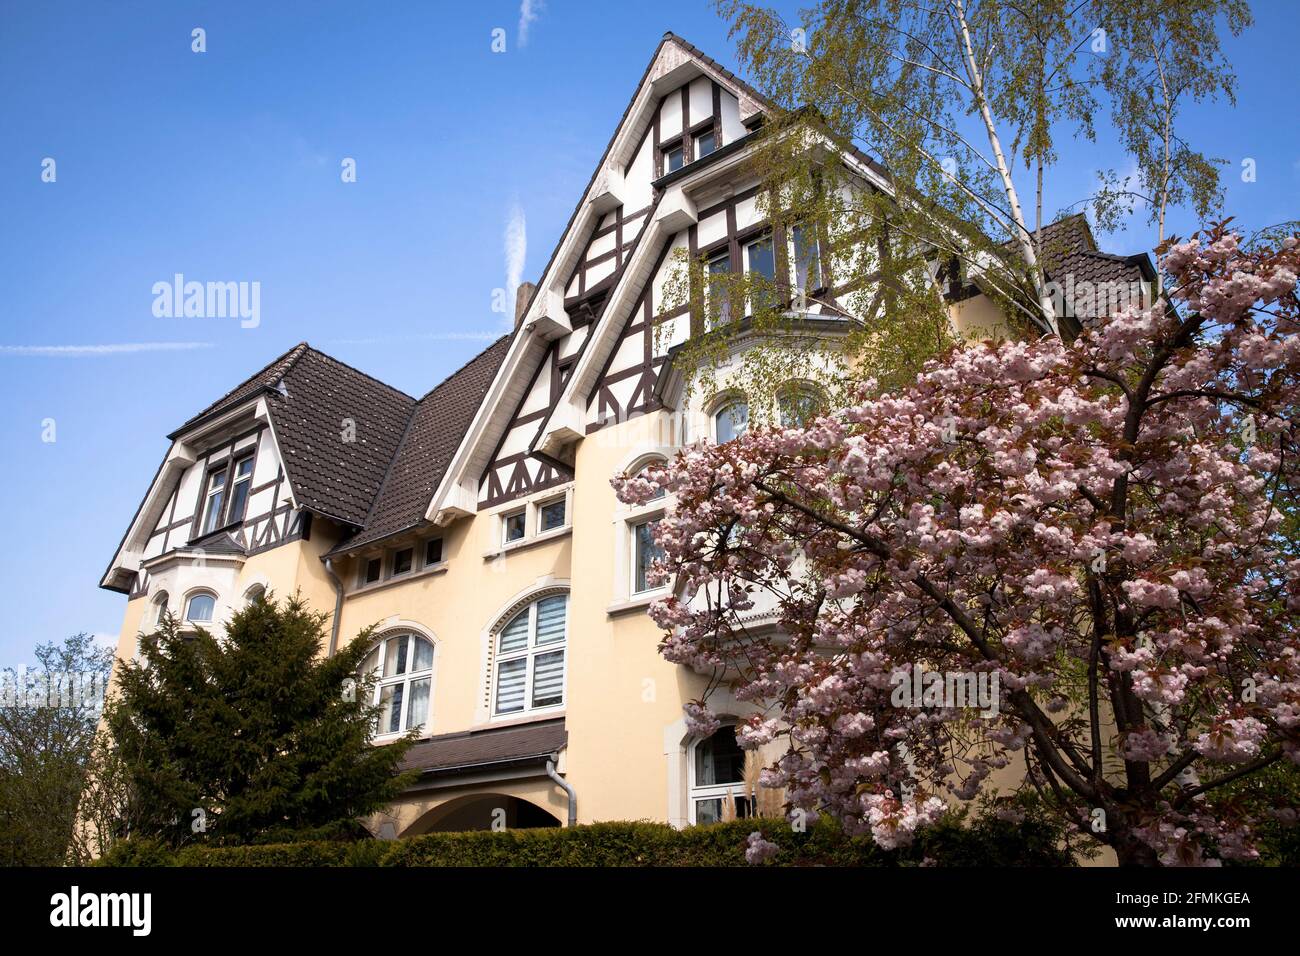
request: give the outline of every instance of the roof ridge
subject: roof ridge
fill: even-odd
[[[409,399],[415,402],[419,402],[417,398],[391,384],[340,359],[305,342],[302,345],[315,354],[355,373],[371,381],[396,394]],[[292,369],[292,365],[285,370],[281,378],[287,375]],[[301,354],[295,357],[294,364],[301,358]]]

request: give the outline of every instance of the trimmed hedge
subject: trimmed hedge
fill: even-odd
[[[380,866],[437,867],[542,867],[677,866],[745,867],[746,837],[757,829],[780,849],[771,864],[787,866],[1066,866],[1073,861],[1059,846],[1056,829],[1031,819],[1014,825],[986,816],[967,826],[954,817],[920,834],[912,846],[894,852],[883,851],[867,838],[846,838],[834,824],[821,820],[798,834],[783,820],[743,820],[679,830],[657,822],[608,822],[568,828],[440,833],[391,841],[326,842],[321,841],[239,846],[191,846],[172,852],[146,840],[125,840],[99,861],[100,866],[277,867]]]

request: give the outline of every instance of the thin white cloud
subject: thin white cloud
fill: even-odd
[[[499,337],[498,333],[482,332],[452,332],[448,333],[430,333],[401,336],[358,338],[343,338],[327,340],[321,344],[326,346],[392,344],[419,341],[493,341]]]
[[[66,357],[73,358],[174,351],[186,351],[213,347],[212,343],[200,342],[141,342],[91,345],[0,345],[0,355],[47,357]]]
[[[506,276],[507,307],[513,312],[515,293],[523,278],[527,247],[525,214],[519,203],[513,203],[504,233],[504,245]],[[512,315],[507,317],[512,320]]]
[[[521,0],[520,13],[517,34],[517,44],[520,48],[527,46],[529,35],[529,28],[539,17],[544,8],[544,0]]]

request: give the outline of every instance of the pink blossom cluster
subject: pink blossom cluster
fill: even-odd
[[[780,737],[789,745],[769,772],[794,806],[833,814],[853,833],[869,833],[883,846],[900,846],[947,805],[1007,786],[1006,766],[1021,768],[1014,785],[1036,788],[1071,821],[1098,807],[1120,823],[1103,838],[1118,847],[1134,836],[1159,863],[1251,854],[1251,817],[1207,814],[1188,822],[1222,775],[1282,758],[1300,762],[1300,557],[1285,519],[1300,481],[1300,342],[1296,292],[1300,253],[1294,239],[1251,250],[1223,226],[1168,248],[1163,260],[1170,300],[1153,309],[1126,311],[1066,341],[979,343],[956,349],[901,392],[882,394],[866,381],[855,404],[796,428],[755,428],[727,445],[690,445],[663,467],[613,481],[621,500],[641,503],[663,488],[673,504],[656,531],[674,593],[651,607],[667,659],[731,683],[737,699],[762,702],[772,717],[741,730],[742,746],[758,747]],[[997,673],[1003,694],[997,714],[892,707],[889,674],[917,663],[934,670]],[[779,629],[754,629],[748,623],[759,600],[777,609]],[[707,727],[707,700],[691,705],[692,726]]]

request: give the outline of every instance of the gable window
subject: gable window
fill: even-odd
[[[680,143],[665,150],[665,172],[672,172],[682,168],[685,163],[685,150],[684,143]]]
[[[229,509],[225,524],[230,524],[241,521],[244,517],[251,487],[254,460],[252,455],[248,455],[237,462],[233,470],[233,483],[231,488]]]
[[[568,594],[558,594],[539,599],[517,613],[496,635],[493,689],[493,711],[494,715],[517,714],[562,705],[564,698],[565,656]]]
[[[730,322],[730,310],[729,291],[727,278],[730,272],[730,253],[725,249],[710,258],[707,263],[708,283],[708,327],[713,328]]]
[[[564,527],[566,520],[566,498],[560,498],[542,505],[539,510],[541,532],[549,531]]]
[[[747,430],[749,418],[749,411],[747,403],[742,398],[725,403],[714,415],[715,435],[717,444],[724,444],[737,438],[744,434]]]
[[[744,783],[745,753],[738,745],[734,726],[723,726],[708,738],[696,742],[691,748],[690,771],[690,819],[692,823],[703,824],[719,822],[728,814],[724,809],[733,806],[736,818],[750,817],[753,813]]]
[[[503,527],[504,541],[508,543],[523,539],[525,535],[526,521],[526,509],[521,509],[503,516]]]
[[[822,287],[820,268],[820,251],[819,244],[815,231],[812,227],[800,224],[792,227],[793,258],[795,269],[795,288],[799,293],[806,294]]]
[[[215,606],[215,598],[212,594],[201,592],[194,594],[188,598],[185,611],[185,618],[186,622],[203,623],[212,622]]]
[[[227,478],[227,473],[225,469],[214,471],[209,474],[202,527],[202,534],[209,533],[221,525],[221,521],[225,500],[225,494]]]
[[[772,284],[775,278],[775,261],[773,244],[770,235],[746,245],[747,268],[751,284],[751,303],[755,312],[770,306],[772,299]]]
[[[648,578],[650,569],[653,562],[663,557],[663,550],[655,543],[653,535],[657,520],[650,520],[635,525],[633,531],[633,575],[632,590],[634,594],[651,590],[662,585],[649,583]]]
[[[382,571],[382,558],[377,557],[365,560],[363,571],[363,584],[369,584],[374,583],[380,580]]]
[[[413,567],[413,562],[414,552],[412,548],[407,548],[395,552],[391,574],[394,576],[405,574],[411,571]]]
[[[423,636],[413,633],[404,633],[381,640],[362,663],[361,674],[376,677],[374,703],[380,707],[376,731],[380,735],[401,733],[424,726],[428,719],[433,663],[433,643]]]
[[[703,132],[696,136],[694,140],[696,158],[699,159],[705,157],[717,149],[717,138],[714,131],[711,129]]]
[[[429,567],[441,563],[443,559],[443,542],[442,538],[433,538],[426,542],[424,562],[425,567]]]

